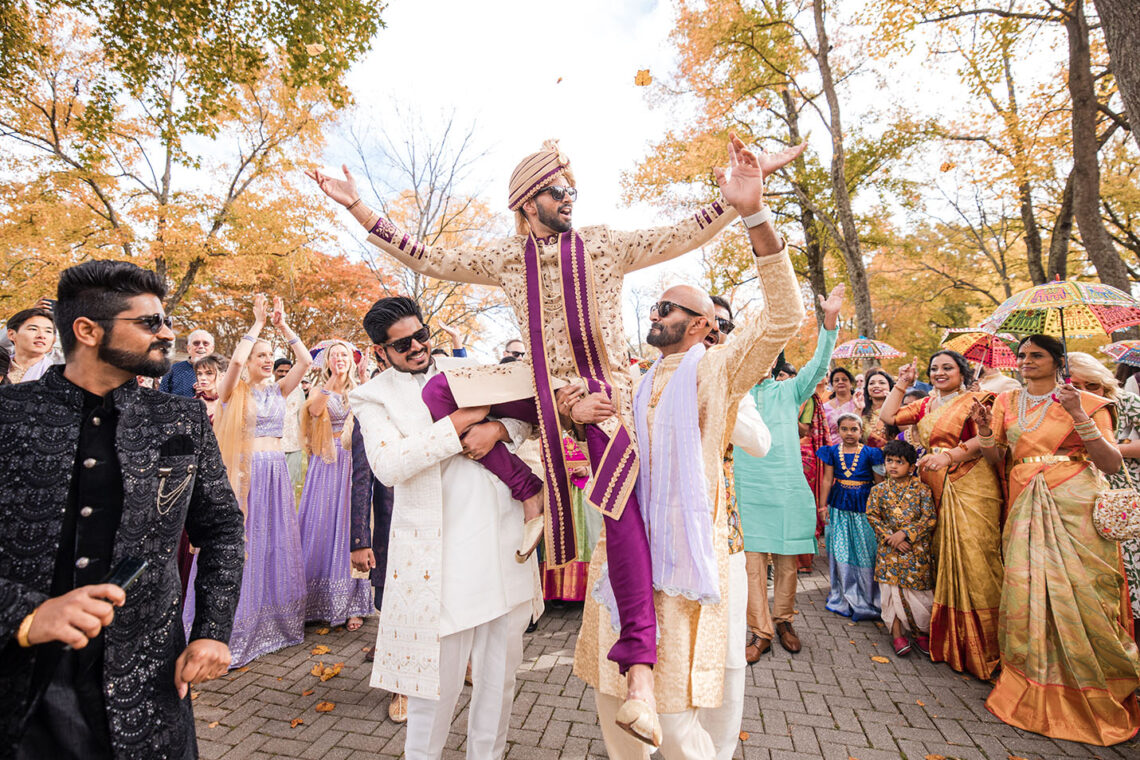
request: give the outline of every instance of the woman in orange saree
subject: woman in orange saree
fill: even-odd
[[[988,400],[991,396],[966,391],[973,378],[969,363],[955,351],[941,351],[930,357],[927,371],[934,388],[934,395],[900,407],[901,402],[917,375],[914,363],[900,370],[898,381],[882,407],[880,418],[888,425],[914,425],[913,431],[925,453],[918,463],[920,477],[931,489],[939,516],[934,537],[936,576],[930,638],[930,656],[934,662],[945,662],[959,672],[968,672],[981,679],[990,679],[999,664],[998,617],[1003,569],[1000,550],[1002,495],[995,469],[980,456],[980,447],[969,414],[975,399]]]
[[[1134,692],[1140,684],[1140,654],[1127,629],[1131,616],[1122,574],[1119,545],[1098,535],[1090,517],[1103,478],[1096,471],[1114,473],[1123,461],[1114,443],[1111,407],[1108,400],[1056,381],[1062,354],[1061,343],[1046,336],[1030,336],[1018,348],[1019,369],[1027,384],[1024,390],[1001,393],[991,411],[976,403],[971,411],[985,456],[993,462],[1002,461],[1004,447],[1009,455],[1009,509],[1003,535],[1005,566],[999,626],[1002,671],[985,705],[993,714],[1010,725],[1054,738],[1107,746],[1130,740],[1140,729],[1140,712]]]

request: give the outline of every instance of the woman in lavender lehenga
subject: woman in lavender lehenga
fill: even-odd
[[[224,407],[215,427],[224,463],[245,517],[245,562],[239,601],[230,642],[232,668],[240,667],[259,656],[304,641],[304,575],[295,502],[282,445],[286,395],[296,388],[312,361],[302,342],[287,325],[281,300],[275,297],[270,321],[286,340],[297,361],[290,372],[277,383],[273,383],[273,347],[259,336],[269,312],[265,296],[257,295],[254,300],[255,323],[239,342],[226,372],[218,384],[218,396]],[[191,618],[194,610],[192,581],[184,613]]]
[[[354,359],[358,352],[343,341],[334,341],[316,355],[314,365],[321,368],[319,383],[312,391],[302,411],[301,430],[305,448],[310,458],[299,510],[301,543],[306,585],[305,621],[326,621],[331,625],[345,624],[350,631],[359,629],[372,606],[370,581],[366,578],[353,578],[350,560],[350,535],[352,471],[351,441],[353,418],[348,405],[347,394],[356,387]]]

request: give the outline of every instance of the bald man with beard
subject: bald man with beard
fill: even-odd
[[[732,605],[734,586],[740,592],[740,582],[731,583],[730,533],[723,467],[724,452],[731,440],[741,399],[767,372],[804,317],[804,306],[784,243],[769,221],[748,229],[766,307],[735,333],[733,341],[708,347],[705,342],[717,318],[713,302],[704,291],[686,284],[669,288],[651,308],[647,342],[662,353],[635,391],[633,410],[640,468],[636,492],[649,535],[655,610],[658,625],[657,664],[653,672],[660,725],[660,749],[665,760],[731,757],[739,733],[740,713],[736,703],[742,690],[730,679],[731,671],[743,671],[728,653],[733,627],[740,627],[740,604]],[[596,592],[588,596],[575,655],[575,674],[594,687],[604,741],[610,758],[648,758],[650,747],[618,729],[614,721],[624,697],[624,684],[616,666],[604,657],[615,637],[616,612],[608,586],[606,537],[602,536],[592,556],[588,586]]]

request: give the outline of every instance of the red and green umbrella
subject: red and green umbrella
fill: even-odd
[[[976,328],[956,328],[947,330],[943,338],[942,348],[961,353],[967,360],[997,369],[1013,369],[1017,367],[1017,358],[1010,344],[1013,339],[1011,335],[1005,334],[996,335]]]
[[[1090,337],[1106,335],[1123,328],[1140,324],[1140,304],[1129,294],[1105,284],[1063,280],[1057,280],[1030,288],[1009,298],[998,307],[993,314],[978,326],[982,331],[991,333],[1006,332],[1018,334],[1041,334],[1060,337],[1066,352],[1065,375],[1069,375],[1067,356],[1067,336]]]

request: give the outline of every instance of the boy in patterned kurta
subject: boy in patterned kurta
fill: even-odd
[[[929,653],[929,632],[934,583],[932,539],[936,518],[931,491],[913,472],[917,456],[915,448],[905,441],[891,440],[883,449],[887,480],[873,487],[868,500],[866,514],[878,540],[875,580],[880,586],[882,618],[890,629],[896,654],[904,657],[911,649],[910,640],[902,634],[904,626],[915,639],[915,644],[924,655]]]

